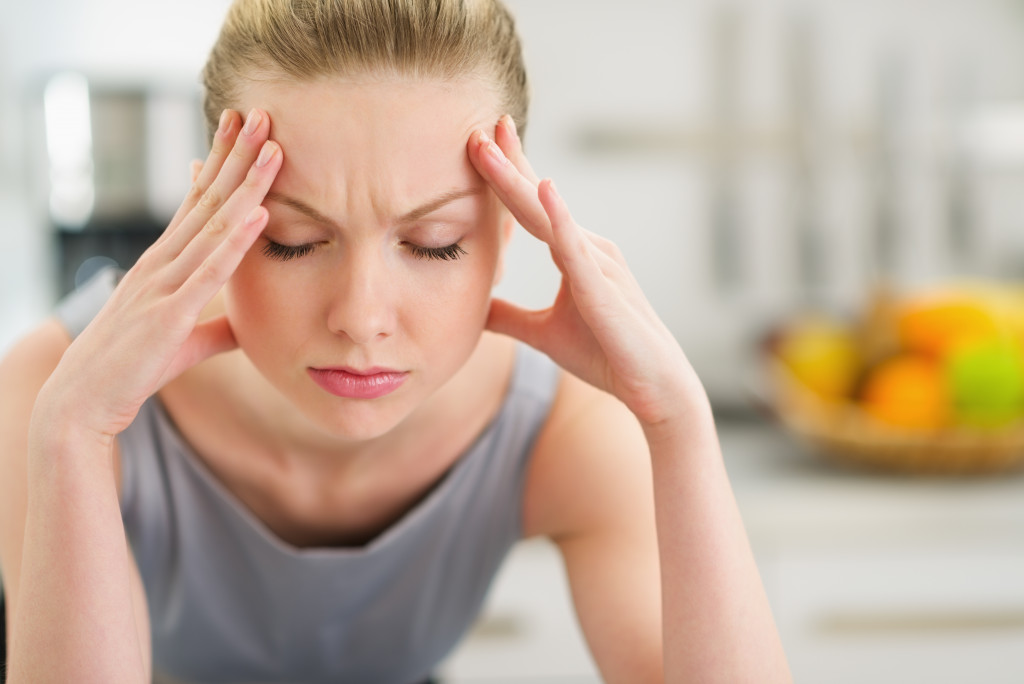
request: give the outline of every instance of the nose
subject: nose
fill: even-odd
[[[384,260],[364,252],[352,254],[345,260],[333,282],[334,289],[326,324],[334,334],[344,336],[357,344],[366,344],[389,337],[394,332],[395,314],[393,307],[393,279],[389,278]]]

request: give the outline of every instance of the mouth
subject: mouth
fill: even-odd
[[[408,376],[408,372],[382,368],[357,369],[345,367],[335,368],[315,368],[311,367],[307,369],[312,380],[323,389],[334,396],[353,399],[376,399],[392,393],[402,385]]]

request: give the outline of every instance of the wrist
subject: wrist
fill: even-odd
[[[68,452],[87,453],[110,453],[114,443],[115,435],[94,426],[96,422],[90,414],[88,401],[75,397],[73,393],[53,390],[46,383],[41,390],[34,404],[29,423],[29,447],[34,453],[51,454],[55,455]]]
[[[666,378],[666,383],[656,407],[652,407],[637,417],[649,441],[653,439],[660,441],[682,434],[689,434],[696,430],[709,429],[714,430],[714,421],[709,400],[703,386],[693,370],[688,366],[671,378]]]

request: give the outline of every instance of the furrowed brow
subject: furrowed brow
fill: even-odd
[[[440,209],[450,203],[460,199],[481,194],[484,190],[483,185],[471,188],[459,189],[449,191],[411,210],[400,217],[398,222],[405,224],[414,222]],[[266,200],[275,202],[292,209],[316,222],[330,226],[337,227],[336,222],[302,201],[282,194],[278,192],[272,191],[267,193]]]
[[[484,190],[484,186],[477,186],[472,188],[460,189],[449,191],[439,196],[408,212],[398,219],[400,223],[412,223],[438,210],[451,202],[467,197],[481,194]]]
[[[306,216],[315,222],[334,227],[338,225],[331,219],[322,214],[314,208],[300,200],[273,191],[269,191],[264,199],[275,202],[288,207]]]

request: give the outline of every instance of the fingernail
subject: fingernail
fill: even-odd
[[[252,135],[259,126],[263,118],[255,108],[249,114],[242,132],[247,135]]]
[[[488,139],[487,140],[486,144],[487,152],[497,161],[503,164],[507,164],[510,162],[496,143]]]
[[[251,225],[257,222],[262,218],[264,210],[262,206],[256,206],[249,212],[245,219],[245,225]]]
[[[560,204],[564,205],[564,201],[559,192],[553,180],[549,178],[541,182],[547,183],[552,197]]]
[[[218,133],[222,134],[226,132],[228,128],[230,119],[230,110],[226,109],[222,113],[219,120],[218,129]]]
[[[512,134],[517,141],[519,138],[516,124],[512,116],[507,113],[504,117],[506,125],[508,129]]]
[[[256,167],[263,167],[273,158],[277,151],[278,146],[270,141],[266,141],[262,147],[256,162]]]

